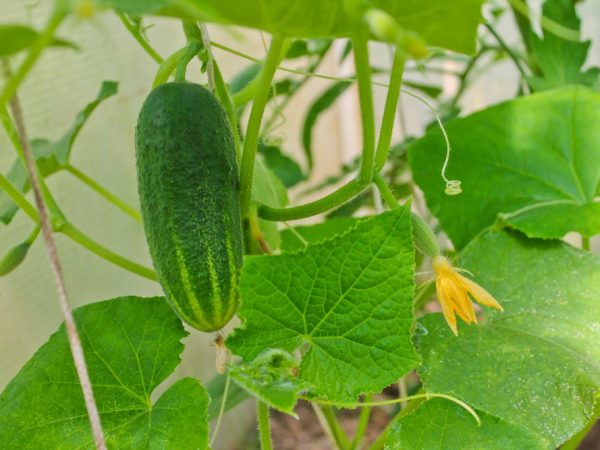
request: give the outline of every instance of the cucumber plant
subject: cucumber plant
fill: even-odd
[[[14,164],[0,178],[0,219],[7,227],[21,211],[34,222],[25,241],[15,243],[0,261],[0,277],[26,264],[28,250],[41,236],[47,248],[65,322],[0,393],[0,447],[4,449],[72,448],[177,449],[219,448],[222,417],[241,403],[255,401],[258,433],[243,447],[278,448],[270,429],[273,414],[297,417],[300,406],[310,404],[333,449],[575,449],[598,420],[600,388],[600,259],[589,243],[600,231],[600,117],[599,68],[585,66],[590,43],[581,39],[576,1],[545,0],[537,34],[526,2],[366,0],[246,0],[58,0],[40,32],[24,24],[0,23],[0,52],[5,76],[0,96],[0,120],[16,153]],[[61,27],[70,17],[87,18],[112,13],[158,67],[135,129],[137,176],[141,213],[73,165],[70,156],[79,132],[99,104],[117,93],[117,82],[106,82],[60,140],[30,139],[17,93],[43,53],[77,47],[60,36]],[[146,237],[153,268],[134,262],[87,236],[64,214],[45,180],[61,170],[73,175],[134,220]],[[58,232],[114,265],[159,283],[165,297],[142,298],[131,294],[71,310],[53,237]],[[316,186],[310,182],[320,146],[313,132],[321,114],[356,85],[362,130],[362,155]],[[214,336],[218,374],[211,381],[184,377],[155,393],[179,363],[186,331],[183,323]],[[469,114],[462,113],[463,99],[476,78],[502,60],[510,61],[519,77],[514,98]],[[289,104],[313,77],[331,82],[308,108],[301,132],[305,165],[290,155],[279,128]],[[245,54],[210,39],[206,24],[243,26],[271,35],[265,58]],[[180,21],[187,41],[180,50],[164,58],[154,48],[143,28],[156,15]],[[432,113],[432,122],[421,135],[393,139],[396,122],[405,120],[402,96],[413,96]],[[231,81],[223,77],[216,48],[249,61]],[[353,60],[354,72],[343,78],[323,75],[320,64],[326,59]],[[439,85],[414,81],[417,72],[433,80],[439,72],[457,78],[459,88],[449,97]],[[392,67],[376,64],[370,53],[375,44],[390,49]],[[508,44],[497,23],[513,20],[521,43]],[[203,84],[187,82],[188,64],[198,57]],[[374,106],[373,89],[385,89],[386,98],[380,122]],[[354,411],[352,436],[341,426],[342,410]],[[376,407],[388,414],[383,428],[370,420]],[[567,243],[565,235],[580,236],[580,246]]]

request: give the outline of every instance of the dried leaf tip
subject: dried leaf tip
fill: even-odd
[[[483,305],[502,310],[502,307],[490,293],[473,281],[460,274],[447,258],[441,255],[437,255],[432,262],[435,275],[436,288],[438,300],[441,306],[443,314],[449,326],[456,336],[458,332],[455,313],[467,324],[473,323],[477,323],[477,320],[471,299]]]

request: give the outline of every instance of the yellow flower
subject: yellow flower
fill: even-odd
[[[434,258],[432,263],[434,271],[438,301],[441,306],[443,314],[449,326],[455,335],[458,335],[455,313],[467,324],[478,322],[469,295],[474,300],[483,305],[498,309],[503,310],[502,306],[497,302],[493,296],[475,282],[465,277],[458,272],[444,256],[439,255]]]

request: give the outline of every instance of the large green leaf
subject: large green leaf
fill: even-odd
[[[386,441],[385,450],[447,450],[451,449],[470,450],[542,450],[546,448],[540,438],[527,430],[482,412],[478,413],[481,420],[481,426],[477,425],[473,417],[462,408],[454,403],[440,399],[433,399],[424,403],[415,411],[409,415],[395,422]]]
[[[73,124],[61,138],[54,142],[43,139],[35,139],[30,142],[39,169],[42,175],[46,177],[64,168],[69,162],[71,151],[79,133],[98,105],[108,98],[117,93],[118,83],[113,81],[104,81],[95,99],[84,107],[77,115]],[[24,193],[28,192],[30,187],[27,173],[20,160],[16,159],[13,163],[6,177],[13,185]],[[10,223],[18,208],[4,191],[0,191],[0,220],[6,224]]]
[[[571,247],[559,241],[530,240],[515,232],[497,231],[483,234],[467,247],[461,262],[463,267],[473,273],[475,279],[493,294],[504,307],[504,312],[491,312],[483,325],[460,326],[459,337],[454,336],[440,314],[430,314],[421,321],[429,333],[418,337],[418,344],[424,360],[419,371],[427,391],[453,394],[478,409],[529,430],[543,439],[545,448],[554,449],[584,426],[592,414],[594,398],[600,391],[600,305],[598,294],[600,290],[600,257]]]
[[[479,232],[493,223],[500,213],[507,223],[532,237],[559,238],[572,230],[590,236],[600,232],[600,204],[597,200],[600,185],[600,94],[583,88],[565,88],[507,102],[449,123],[447,129],[453,148],[449,165],[449,178],[462,180],[463,193],[455,196],[444,195],[444,183],[440,175],[445,155],[445,147],[440,132],[435,129],[411,146],[409,155],[415,179],[424,192],[430,209],[439,218],[443,228],[458,248],[462,248]]]
[[[199,20],[244,26],[263,30],[276,35],[311,38],[320,37],[350,37],[353,33],[352,16],[356,14],[357,8],[366,6],[355,0],[244,0],[154,0],[146,2],[139,0],[104,0],[103,3],[120,11],[141,14],[157,13],[192,18]],[[365,4],[381,9],[392,15],[403,28],[417,33],[431,45],[466,53],[475,51],[475,35],[480,16],[481,0],[455,0],[451,2],[444,0],[371,0]]]
[[[334,239],[310,246],[303,252],[278,256],[249,257],[244,263],[240,284],[241,305],[239,315],[244,323],[226,342],[234,353],[249,361],[268,348],[279,348],[289,352],[304,351],[299,378],[314,386],[315,394],[335,400],[353,402],[363,392],[379,392],[417,364],[418,358],[413,349],[410,336],[414,321],[412,308],[414,257],[408,208],[403,208],[361,222],[356,228]]]
[[[124,297],[81,307],[75,314],[105,435],[109,448],[152,449],[166,448],[189,449],[206,448],[208,444],[207,408],[209,399],[205,389],[195,379],[185,378],[172,385],[153,404],[151,397],[154,390],[178,366],[183,345],[180,341],[187,334],[180,322],[163,297],[149,298]],[[6,450],[88,448],[92,447],[93,442],[82,394],[73,363],[64,326],[59,329],[37,352],[0,395],[0,447]]]
[[[582,69],[586,61],[591,41],[577,42],[563,39],[548,31],[544,31],[544,37],[538,37],[531,29],[530,34],[531,48],[537,74],[529,78],[528,82],[536,92],[572,84],[578,84],[588,86],[594,86],[598,83],[600,72],[599,68]],[[571,0],[548,0],[544,3],[543,10],[544,16],[557,22],[572,30],[580,30],[580,21],[576,14],[575,3]]]

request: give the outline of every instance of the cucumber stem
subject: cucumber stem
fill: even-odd
[[[267,404],[257,399],[257,413],[259,433],[260,440],[261,450],[273,450],[270,431],[269,412]]]
[[[283,53],[285,41],[282,37],[274,36],[271,43],[265,62],[261,71],[259,84],[253,102],[243,147],[240,172],[241,176],[241,211],[243,220],[247,220],[250,210],[252,184],[254,165],[256,155],[261,124],[267,102],[269,97],[272,81]]]

